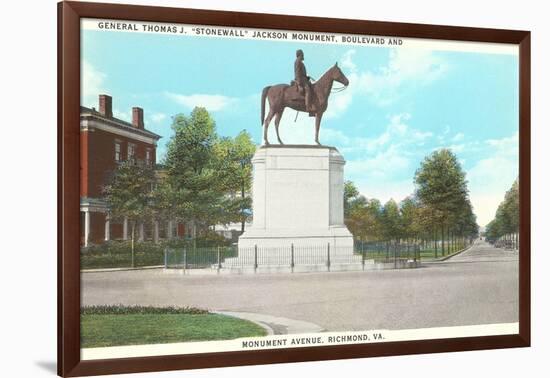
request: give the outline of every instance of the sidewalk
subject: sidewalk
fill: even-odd
[[[325,329],[313,323],[268,315],[246,312],[220,311],[212,311],[215,313],[234,317],[250,321],[257,324],[266,330],[269,335],[297,334],[306,333],[316,333],[326,331]]]

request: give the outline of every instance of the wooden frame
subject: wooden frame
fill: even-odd
[[[62,376],[74,376],[184,369],[349,358],[517,347],[530,346],[530,79],[530,32],[475,28],[321,18],[140,6],[71,2],[58,3],[58,374]],[[519,266],[519,334],[515,335],[459,338],[371,344],[312,347],[304,348],[233,352],[88,361],[80,361],[80,321],[79,218],[79,153],[80,33],[80,19],[85,17],[242,27],[364,34],[421,38],[518,44],[519,50],[520,199],[520,239],[521,243]]]

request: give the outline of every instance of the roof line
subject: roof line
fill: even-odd
[[[134,132],[136,132],[150,136],[155,137],[157,140],[163,137],[155,133],[146,129],[142,129],[136,128],[133,124],[115,117],[107,117],[101,113],[94,109],[89,108],[84,106],[80,106],[81,112],[81,117],[83,112],[89,112],[91,116],[99,118],[103,120],[110,121],[114,123],[129,129]]]

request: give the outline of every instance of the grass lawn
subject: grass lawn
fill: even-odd
[[[461,244],[454,246],[450,253],[447,250],[447,244],[445,250],[445,255],[442,254],[441,248],[438,248],[436,257],[436,250],[432,248],[420,250],[417,255],[422,260],[430,260],[447,256],[465,248],[465,246]],[[377,251],[368,251],[366,254],[366,259],[373,259],[377,261],[393,261],[394,257],[394,252],[390,250],[391,251],[387,254],[385,250],[379,250]],[[408,254],[405,250],[398,254],[397,259],[403,259],[405,258],[410,259],[414,259],[415,255],[412,248]],[[356,255],[360,255],[362,253],[359,251],[355,251]]]
[[[263,336],[267,334],[263,328],[251,322],[223,315],[210,313],[202,314],[170,313],[166,314],[158,313],[100,314],[82,313],[81,318],[81,348],[164,343],[219,340],[233,339],[243,337]]]

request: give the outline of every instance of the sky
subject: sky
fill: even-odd
[[[171,132],[171,117],[180,113],[189,114],[195,106],[204,106],[211,112],[221,136],[234,136],[245,128],[257,144],[261,143],[260,103],[261,91],[267,85],[289,82],[294,77],[293,66],[296,48],[303,49],[308,74],[317,79],[336,62],[350,81],[348,88],[332,95],[321,126],[320,143],[337,147],[346,160],[345,179],[353,181],[364,196],[385,202],[392,198],[399,202],[414,192],[414,174],[424,158],[438,148],[450,148],[457,156],[466,174],[471,199],[479,225],[483,227],[493,219],[497,207],[518,175],[518,116],[519,112],[518,59],[517,54],[452,51],[438,49],[311,43],[119,32],[115,31],[83,30],[81,43],[82,65],[82,105],[98,108],[98,94],[106,93],[113,97],[113,112],[116,117],[130,122],[132,106],[143,107],[146,128],[162,136],[157,148],[157,160],[162,161]],[[314,144],[314,119],[287,108],[281,121],[280,134],[283,142]],[[270,127],[269,141],[276,142],[274,127]]]

